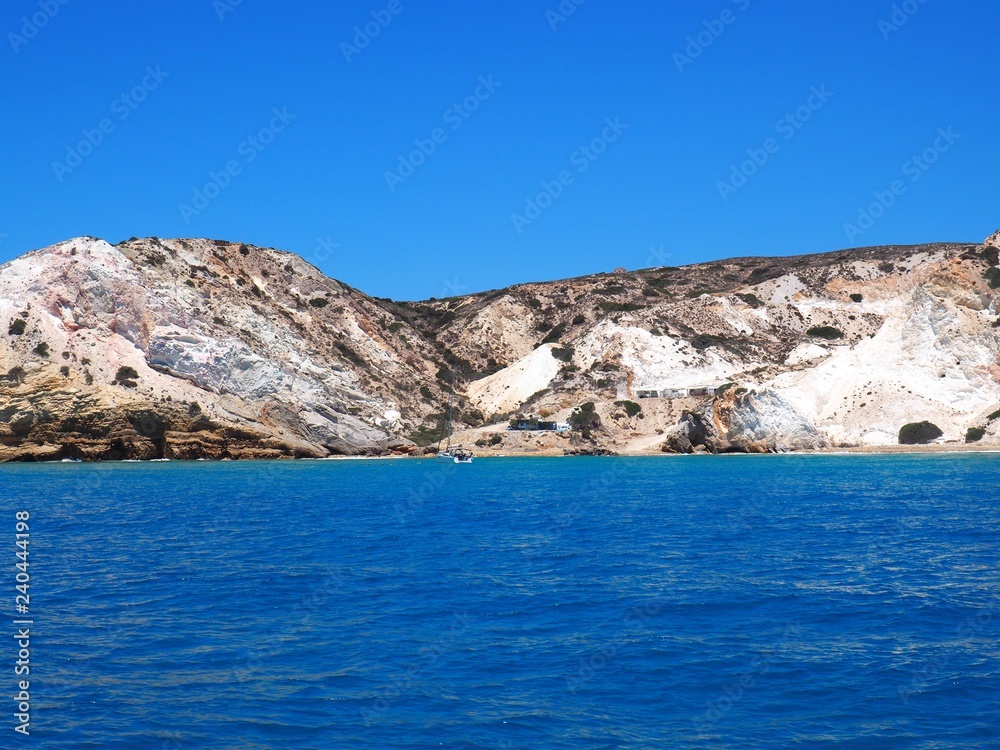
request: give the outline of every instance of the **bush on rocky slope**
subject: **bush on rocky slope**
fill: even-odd
[[[560,361],[568,363],[572,360],[575,352],[574,348],[570,346],[566,346],[564,347],[556,347],[551,350],[551,353],[554,358]]]
[[[836,328],[829,326],[818,326],[809,328],[806,332],[808,336],[825,339],[826,340],[834,340],[843,338],[843,332]]]
[[[620,406],[624,408],[626,413],[629,417],[634,417],[643,410],[639,404],[629,400],[619,400],[614,402],[616,406]]]
[[[985,435],[985,429],[978,427],[972,427],[967,430],[965,438],[965,443],[972,443],[979,442]]]
[[[899,432],[899,444],[908,445],[927,444],[938,438],[942,437],[943,433],[939,427],[928,421],[924,421],[916,423],[910,423],[903,426]]]
[[[121,366],[117,372],[115,378],[112,382],[118,385],[129,388],[137,388],[136,380],[139,376],[138,372],[133,368],[129,366]]]
[[[586,402],[579,407],[579,411],[574,412],[571,416],[569,421],[573,429],[581,432],[585,438],[589,437],[592,430],[601,427],[601,421],[600,417],[596,412],[594,402]]]

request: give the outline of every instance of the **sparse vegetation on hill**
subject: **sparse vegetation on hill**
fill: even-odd
[[[556,347],[551,350],[552,356],[558,360],[567,363],[571,361],[574,355],[575,351],[573,347]]]
[[[639,404],[629,400],[619,400],[614,402],[614,404],[622,407],[630,418],[635,416],[641,413],[642,408]]]
[[[570,417],[570,424],[573,429],[581,432],[585,438],[591,438],[593,430],[600,428],[601,424],[600,416],[597,414],[594,402],[585,402]]]
[[[843,338],[844,335],[842,331],[836,328],[829,326],[817,326],[809,328],[806,332],[808,336],[819,338],[826,340],[835,340]]]
[[[138,372],[131,366],[121,366],[118,370],[114,379],[113,383],[124,387],[133,389],[137,387],[137,380],[139,376]]]
[[[758,309],[764,306],[764,304],[754,293],[738,293],[736,296],[754,309]]]
[[[916,423],[910,423],[905,425],[900,429],[898,439],[900,444],[907,445],[927,444],[943,436],[942,430],[936,425],[928,421],[924,421]]]
[[[985,429],[980,427],[972,427],[967,430],[965,437],[965,443],[975,443],[980,441],[985,435]]]
[[[599,302],[599,308],[606,313],[619,312],[631,312],[644,309],[648,306],[642,304],[611,302]]]

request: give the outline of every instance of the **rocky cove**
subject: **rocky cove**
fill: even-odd
[[[400,302],[373,297],[328,277],[293,253],[220,240],[136,238],[113,245],[96,238],[77,238],[26,254],[0,267],[0,460],[231,459],[432,454],[444,421],[452,372],[457,373],[456,442],[482,455],[725,452],[896,449],[906,425],[930,423],[929,447],[1000,448],[999,232],[983,242],[876,247],[791,257],[735,258],[688,266],[624,270],[421,302]],[[569,422],[573,429],[560,433],[507,429],[517,418]]]

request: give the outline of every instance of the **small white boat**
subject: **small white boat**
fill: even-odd
[[[448,448],[436,454],[436,461],[452,462],[460,464],[467,463],[472,463],[474,457],[472,452],[460,447]]]
[[[472,464],[474,456],[470,450],[457,446],[453,448],[451,445],[452,429],[453,407],[456,374],[453,368],[453,379],[449,401],[449,407],[447,427],[447,443],[444,451],[441,450],[441,441],[439,438],[436,461],[451,462],[458,464]]]

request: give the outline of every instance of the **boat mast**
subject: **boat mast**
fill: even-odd
[[[455,388],[456,374],[454,367],[453,370],[453,378],[449,402],[448,425],[448,437],[446,450],[450,450],[450,442],[452,434],[453,405]]]

